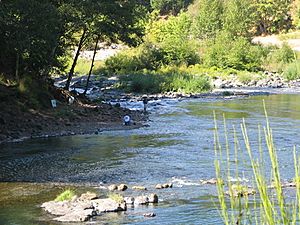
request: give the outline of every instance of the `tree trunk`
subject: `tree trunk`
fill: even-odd
[[[85,95],[87,91],[89,83],[90,78],[94,65],[95,58],[97,50],[98,43],[100,38],[100,35],[98,35],[96,41],[94,50],[93,55],[92,61],[88,75],[88,76],[86,84],[85,90],[83,94]]]
[[[69,90],[70,85],[74,72],[80,52],[83,46],[84,42],[86,38],[86,30],[85,28],[80,39],[78,46],[78,48],[75,55],[71,68],[69,72],[67,81],[65,87],[66,90]]]
[[[19,74],[19,71],[20,57],[18,52],[16,55],[16,59],[15,74],[15,78],[17,82],[18,84],[20,80]]]

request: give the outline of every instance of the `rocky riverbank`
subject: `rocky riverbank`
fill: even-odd
[[[67,99],[56,99],[58,103],[58,107],[41,110],[35,110],[33,109],[25,110],[20,106],[22,103],[6,100],[15,96],[9,96],[10,92],[5,89],[6,96],[2,96],[5,101],[0,102],[0,143],[4,142],[19,141],[25,139],[32,138],[58,136],[81,134],[97,134],[103,130],[108,129],[129,129],[141,127],[147,118],[141,111],[134,110],[134,111],[121,107],[123,102],[135,102],[140,104],[136,109],[143,110],[143,101],[144,95],[129,93],[114,88],[118,82],[118,78],[114,77],[106,79],[92,75],[90,81],[87,96],[92,102],[88,101],[80,101],[80,93],[84,90],[86,82],[86,76],[74,78],[71,85],[72,93],[76,100],[73,104],[69,105]],[[275,93],[273,90],[277,90],[278,93],[287,89],[292,90],[298,90],[300,87],[300,80],[292,81],[286,81],[280,75],[275,73],[265,72],[263,75],[242,81],[237,75],[231,75],[225,78],[217,77],[211,80],[214,90],[208,93],[190,94],[172,92],[157,94],[150,94],[146,95],[148,101],[154,103],[158,100],[173,98],[179,99],[190,98],[221,98],[244,97],[252,95]],[[130,115],[134,122],[128,127],[123,126],[122,118],[126,115]],[[65,83],[65,79],[59,77],[55,82],[55,86],[62,87]]]
[[[7,142],[13,142],[20,141],[25,139],[47,137],[72,135],[81,134],[97,134],[103,130],[124,129],[129,129],[141,127],[146,120],[146,116],[141,111],[134,111],[109,104],[99,103],[93,103],[87,100],[78,98],[76,97],[74,102],[72,104],[68,104],[66,99],[58,97],[56,98],[57,106],[54,108],[50,107],[41,109],[36,109],[28,107],[24,107],[22,104],[28,100],[26,98],[16,97],[14,91],[9,90],[9,88],[1,87],[6,89],[2,92],[6,95],[1,94],[0,98],[4,100],[0,102],[0,143]],[[126,115],[130,115],[132,120],[131,126],[123,126],[123,117]]]

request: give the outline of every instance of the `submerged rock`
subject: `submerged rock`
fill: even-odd
[[[158,203],[158,198],[157,194],[150,194],[148,197],[147,195],[149,203]]]
[[[173,186],[173,184],[171,183],[167,183],[163,184],[158,184],[154,187],[157,189],[172,188]]]
[[[89,220],[94,214],[95,213],[93,209],[86,209],[84,210],[76,210],[62,216],[54,218],[53,220],[61,222],[84,222]]]
[[[91,202],[93,207],[97,214],[99,214],[105,212],[111,212],[126,211],[126,202],[124,201],[119,203],[112,199],[108,198],[104,199],[100,199],[92,200]]]
[[[134,190],[138,190],[145,191],[148,189],[146,187],[142,186],[133,186],[132,189]]]
[[[108,186],[108,190],[110,191],[114,191],[118,189],[118,186],[115,184],[111,184],[113,185]]]
[[[119,184],[121,185],[117,186],[117,190],[120,191],[124,191],[128,189],[128,186],[124,184]]]
[[[87,201],[95,199],[99,198],[98,197],[96,193],[88,192],[87,192],[83,194],[78,198],[78,201]]]
[[[124,197],[124,200],[126,203],[127,204],[133,205],[135,200],[135,198],[133,197]]]
[[[134,201],[134,205],[144,205],[149,203],[149,198],[146,196],[140,196],[136,197]]]
[[[227,191],[226,194],[233,197],[242,197],[250,195],[254,195],[256,192],[255,190],[246,186],[241,185],[237,184],[233,184],[231,187],[231,190]]]
[[[215,178],[210,178],[212,179],[204,180],[200,180],[200,183],[203,184],[210,184],[214,185],[217,184],[217,179]]]
[[[157,189],[162,189],[163,187],[163,185],[162,184],[158,184],[154,187]]]
[[[155,217],[157,215],[154,213],[146,213],[142,215],[145,217]]]

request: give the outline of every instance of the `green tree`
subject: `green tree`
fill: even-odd
[[[202,39],[210,38],[215,36],[217,31],[221,30],[223,26],[223,10],[224,12],[223,0],[201,0],[197,5],[198,9],[196,9],[197,12],[194,21],[193,28],[193,32],[196,37]]]
[[[256,22],[257,26],[256,29],[258,34],[269,34],[276,33],[282,31],[286,31],[292,27],[291,10],[292,0],[253,0],[253,5],[255,9],[256,13]]]
[[[191,27],[192,21],[187,13],[181,13],[177,16],[169,16],[168,20],[160,19],[151,23],[147,29],[146,41],[151,43],[157,47],[163,53],[164,63],[169,64],[186,64],[188,65],[196,63],[199,59],[196,53],[196,47],[195,43],[191,43],[190,36]]]
[[[62,54],[57,43],[59,42],[60,36],[59,32],[62,26],[59,15],[55,7],[46,0],[39,1],[35,0],[9,0],[0,3],[0,46],[1,50],[0,55],[0,72],[13,79],[20,80],[24,75],[41,76],[47,76],[51,68],[59,66],[60,64],[58,59]]]
[[[227,0],[226,2],[225,0],[223,19],[223,29],[235,36],[248,36],[250,33],[251,29],[254,25],[255,21],[254,18],[254,8],[250,1],[248,0]]]
[[[143,32],[143,26],[142,19],[145,19],[145,15],[146,11],[142,4],[138,4],[139,1],[135,0],[131,0],[122,2],[116,0],[103,2],[104,1],[88,0],[84,1],[75,1],[75,7],[79,12],[78,22],[81,32],[81,36],[79,39],[74,59],[70,70],[65,88],[68,90],[80,52],[89,39],[96,36],[96,40],[99,39],[104,40],[108,39],[113,40],[120,40],[130,45],[136,45]]]
[[[182,10],[186,8],[192,1],[193,0],[150,0],[151,6],[154,10],[158,10],[159,11],[161,15],[170,14],[176,15]]]
[[[207,41],[207,45],[203,57],[204,64],[210,67],[214,66],[220,68],[233,68],[239,70],[247,70],[254,71],[260,69],[264,53],[261,48],[262,47],[252,45],[248,39],[244,37],[236,37],[226,31],[222,31],[217,34],[215,38]]]
[[[294,0],[292,6],[292,13],[293,21],[293,25],[299,29],[300,29],[300,0]]]

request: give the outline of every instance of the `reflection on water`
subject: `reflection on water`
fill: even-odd
[[[300,124],[300,95],[270,95],[247,98],[222,100],[218,99],[194,99],[182,101],[171,101],[152,103],[149,126],[136,130],[112,131],[106,131],[97,135],[78,136],[31,140],[20,143],[2,145],[0,149],[0,208],[0,224],[56,224],[47,221],[49,216],[42,212],[37,206],[44,201],[53,199],[62,188],[48,182],[60,182],[85,185],[99,185],[124,182],[130,185],[143,185],[158,193],[161,201],[157,207],[143,207],[120,214],[108,214],[100,218],[97,224],[215,224],[221,223],[218,213],[213,204],[216,199],[216,191],[214,187],[200,185],[199,179],[215,178],[213,138],[213,111],[217,113],[217,118],[221,123],[223,114],[227,119],[230,134],[234,124],[239,134],[241,119],[245,117],[252,145],[257,147],[257,124],[265,125],[264,112],[261,99],[265,100],[278,151],[282,173],[285,180],[293,177],[293,170],[290,157],[293,145],[300,146],[299,132]],[[239,161],[244,177],[251,180],[249,173],[251,169],[245,153],[241,152]],[[174,189],[160,191],[154,190],[156,183],[174,182]],[[149,219],[143,218],[142,214],[149,211],[157,213],[157,217]],[[41,184],[25,183],[21,182],[38,182]],[[221,124],[220,131],[224,129]],[[101,194],[100,189],[95,190]]]

